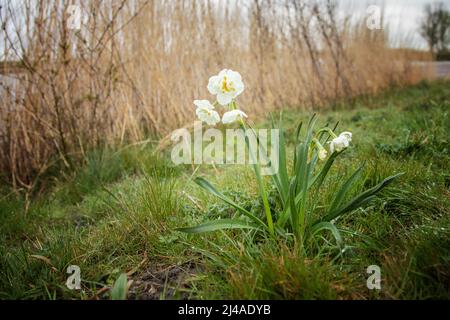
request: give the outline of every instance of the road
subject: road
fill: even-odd
[[[450,77],[450,61],[442,61],[438,62],[433,62],[435,69],[435,73],[437,77],[441,78]]]
[[[413,62],[413,64],[422,68],[428,71],[432,71],[433,77],[440,78],[450,78],[450,61],[436,61],[428,62],[416,61],[418,62]]]

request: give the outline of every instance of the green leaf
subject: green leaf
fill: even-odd
[[[127,275],[126,273],[122,273],[115,282],[113,287],[110,292],[110,296],[112,300],[126,300],[127,292]]]
[[[307,197],[308,175],[308,149],[309,143],[307,139],[305,142],[300,145],[298,155],[298,167],[295,172],[297,183],[296,181],[298,195],[300,196],[300,201],[298,211],[296,212],[291,211],[291,215],[299,214],[299,216],[295,218],[299,221],[299,226],[293,226],[294,230],[297,232],[297,236],[303,234],[305,226],[306,204]],[[294,219],[291,220],[294,221]]]
[[[295,133],[296,141],[295,141],[296,143],[299,142],[300,135],[303,124],[302,120],[297,126],[296,129]]]
[[[298,210],[295,199],[296,197],[295,191],[296,185],[295,181],[292,181],[290,185],[289,192],[289,209],[291,213],[291,220],[294,232],[295,230],[296,232],[296,226],[300,225],[299,224],[298,216],[297,214]]]
[[[278,126],[279,134],[279,144],[278,161],[279,169],[277,173],[271,176],[274,182],[284,206],[287,206],[287,200],[289,189],[289,180],[287,171],[286,156],[286,149],[285,136],[284,131],[282,127],[282,114],[280,111],[280,117]],[[272,128],[275,129],[274,121],[272,117]]]
[[[338,217],[343,214],[354,210],[366,204],[376,197],[374,196],[385,187],[395,180],[395,179],[400,176],[404,173],[400,173],[389,177],[385,179],[380,183],[374,187],[362,193],[354,198],[345,205],[332,212],[331,212],[324,217],[315,222],[314,224],[325,221],[330,221]]]
[[[194,227],[177,228],[176,230],[179,231],[192,234],[197,233],[213,232],[214,231],[228,229],[259,229],[256,225],[250,223],[239,219],[219,219],[221,220],[210,221]]]
[[[316,120],[315,114],[310,120],[308,126],[305,140],[297,145],[294,152],[295,158],[293,170],[292,174],[295,186],[294,190],[295,198],[294,203],[295,211],[291,210],[291,203],[289,206],[280,216],[277,222],[278,227],[283,228],[290,215],[292,221],[294,232],[304,232],[306,225],[306,217],[305,217],[307,209],[307,192],[310,185],[309,181],[314,168],[313,169],[314,163],[308,164],[308,153],[312,138],[313,130]],[[290,186],[289,195],[292,199],[292,188]],[[289,203],[294,202],[290,198]],[[297,217],[292,215],[300,215]],[[299,128],[297,134],[299,134]]]
[[[333,212],[339,208],[347,193],[351,188],[355,182],[356,182],[360,175],[364,166],[364,164],[358,168],[348,180],[344,183],[339,191],[336,195],[336,196],[331,205],[329,209],[329,212]]]
[[[219,198],[230,205],[237,209],[243,214],[251,219],[259,225],[260,225],[265,228],[267,228],[267,227],[264,222],[247,210],[240,206],[220,192],[209,183],[208,181],[201,177],[198,177],[193,180],[198,184],[198,185]]]
[[[309,233],[310,236],[314,236],[316,234],[321,231],[326,230],[330,231],[335,239],[338,245],[341,246],[343,241],[340,233],[336,226],[330,222],[321,222],[316,224],[310,228]]]
[[[320,188],[330,169],[335,160],[343,151],[339,152],[335,152],[329,157],[319,173],[311,180],[309,187],[310,189],[313,185],[317,184],[316,189]]]
[[[297,127],[296,130],[295,136],[296,138],[294,144],[295,145],[300,142],[300,135],[301,129],[303,125],[303,122],[300,122]],[[296,168],[297,164],[297,155],[296,151],[294,151],[294,155],[293,168]]]
[[[274,236],[275,234],[272,215],[270,207],[268,200],[267,192],[266,192],[260,170],[260,165],[255,157],[254,159],[255,154],[251,148],[251,143],[250,145],[248,137],[246,134],[245,138],[249,152],[251,156],[254,163],[253,166],[256,178],[258,185],[260,195],[263,201],[263,204],[266,216],[267,224],[267,228],[271,236]],[[256,137],[256,134],[252,128],[255,135]],[[260,147],[258,143],[259,148]]]

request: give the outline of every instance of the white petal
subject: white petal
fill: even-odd
[[[339,136],[333,140],[335,143],[335,147],[337,152],[341,151],[348,146],[348,142],[346,138],[342,136]]]
[[[234,97],[238,96],[240,94],[244,91],[244,84],[241,76],[238,72],[230,70],[229,69],[228,76],[230,80],[233,84],[234,89],[236,90],[234,93]]]
[[[220,83],[219,85],[220,80],[219,76],[212,76],[209,80],[207,88],[210,93],[215,95],[216,94],[220,91]]]
[[[244,86],[243,82],[237,82],[239,83],[234,83],[234,88],[236,89],[235,93],[235,97],[236,97],[241,94],[244,90],[245,87]]]
[[[222,123],[224,124],[228,124],[234,122],[236,120],[234,115],[233,115],[230,110],[230,112],[226,112],[223,116],[222,119]]]
[[[202,108],[197,108],[196,110],[196,114],[199,119],[199,120],[204,121],[205,121],[207,114],[208,113],[204,111],[206,110]]]
[[[233,110],[225,113],[222,118],[222,123],[227,124],[232,123],[238,120],[238,119],[247,118],[247,116],[243,111],[239,110]]]
[[[199,119],[203,121],[202,118],[205,113],[203,108],[197,108],[196,110],[196,114]]]
[[[227,74],[228,78],[232,81],[236,83],[241,82],[242,82],[242,78],[240,74],[241,73],[239,73],[235,71],[229,70]]]
[[[343,145],[346,149],[349,145],[349,140],[347,139],[343,139]]]
[[[352,133],[347,131],[343,132],[338,136],[342,136],[345,137],[350,143],[352,140]]]
[[[340,136],[333,139],[330,144],[330,152],[332,153],[335,151],[339,152],[341,151],[348,146],[348,142],[346,138],[344,136]]]
[[[214,125],[219,122],[220,122],[220,117],[218,113],[216,111],[206,108],[199,107],[198,109],[197,107],[196,113],[200,121],[205,122],[209,125]]]
[[[232,102],[233,97],[232,96],[228,94],[224,94],[220,92],[220,93],[217,94],[217,101],[218,101],[220,105],[225,106]]]
[[[207,122],[208,125],[214,125],[218,123],[219,122],[221,121],[220,116],[216,111],[212,111],[211,115],[206,122]]]
[[[228,75],[228,72],[231,70],[227,69],[223,69],[219,72],[218,77],[218,78],[222,79],[223,77]]]
[[[244,112],[240,110],[234,110],[238,113],[240,113],[238,114],[242,117],[248,118],[247,114]]]
[[[211,110],[215,109],[214,108],[214,106],[207,100],[194,100],[194,105],[198,107],[196,108],[205,108]]]

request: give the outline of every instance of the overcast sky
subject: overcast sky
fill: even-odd
[[[426,49],[427,45],[418,32],[419,23],[423,15],[423,11],[426,4],[437,2],[444,2],[450,9],[450,0],[336,0],[343,15],[347,16],[351,15],[356,19],[359,17],[367,17],[366,9],[371,5],[377,5],[384,10],[385,23],[387,24],[389,29],[390,41],[391,46],[405,46]],[[234,0],[215,0],[222,3]],[[0,5],[4,2],[11,0],[0,0]],[[0,41],[0,49],[2,48],[3,43]],[[13,0],[19,3],[23,0]],[[316,0],[306,0],[313,2]],[[0,34],[1,41],[2,34]]]
[[[450,0],[443,0],[439,1],[429,0],[349,0],[337,0],[341,8],[348,14],[350,11],[354,11],[355,15],[365,14],[366,10],[369,5],[378,5],[384,9],[384,14],[386,21],[389,25],[390,33],[392,37],[391,42],[392,45],[398,45],[398,41],[404,41],[408,46],[426,48],[426,44],[417,32],[420,20],[423,15],[423,11],[426,4],[437,2],[442,2],[450,6]]]

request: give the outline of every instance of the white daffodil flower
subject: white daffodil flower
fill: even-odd
[[[244,84],[241,75],[237,72],[227,69],[223,69],[219,74],[211,77],[207,87],[210,93],[217,96],[217,100],[221,106],[225,106],[231,103],[233,99],[234,99],[244,91]]]
[[[339,152],[348,147],[352,139],[352,133],[348,132],[342,132],[339,136],[333,139],[330,143],[330,152],[334,154],[334,151]]]
[[[220,122],[220,115],[214,110],[214,106],[207,100],[194,100],[194,105],[197,107],[196,112],[198,119],[208,124],[209,125],[214,125]]]
[[[222,118],[222,123],[225,124],[229,124],[235,122],[244,118],[244,117],[247,118],[247,116],[243,111],[236,109],[235,110],[229,111],[224,114]]]

